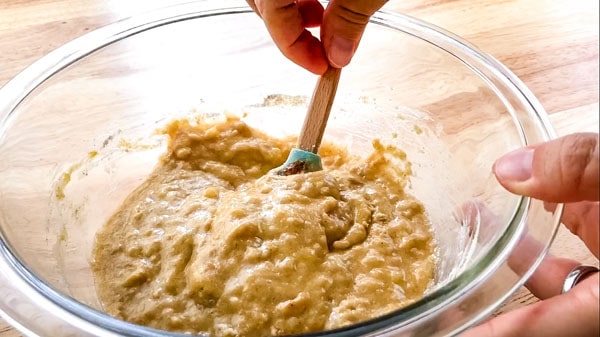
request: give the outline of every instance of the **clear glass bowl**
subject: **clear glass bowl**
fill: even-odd
[[[104,314],[97,298],[89,264],[94,235],[130,191],[143,181],[165,149],[165,139],[153,131],[172,119],[201,114],[218,115],[226,111],[243,116],[248,123],[274,135],[298,134],[306,106],[260,108],[264,98],[272,94],[310,96],[317,77],[286,60],[274,45],[262,23],[243,1],[209,0],[175,6],[118,22],[70,42],[32,65],[0,89],[0,306],[3,317],[27,335],[52,336],[169,336],[173,334],[127,323]],[[376,12],[353,61],[344,71],[324,139],[347,145],[354,154],[363,155],[375,137],[404,149],[414,168],[410,191],[426,205],[439,247],[435,283],[422,300],[390,314],[346,328],[314,334],[332,336],[376,335],[411,336],[453,335],[482,320],[519,288],[540,262],[555,234],[562,207],[547,212],[542,202],[512,195],[501,188],[490,171],[494,160],[510,150],[554,137],[544,110],[522,82],[498,62],[452,34],[413,18],[386,12]]]

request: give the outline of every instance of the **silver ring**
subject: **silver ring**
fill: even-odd
[[[566,277],[562,287],[561,294],[563,294],[567,292],[580,282],[591,275],[600,271],[597,267],[580,265],[572,269]]]

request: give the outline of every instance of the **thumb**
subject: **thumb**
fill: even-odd
[[[571,202],[587,200],[594,201],[599,201],[599,163],[598,134],[592,133],[576,133],[544,143],[517,150],[502,157],[494,164],[494,172],[501,185],[511,192],[550,202]]]
[[[598,336],[599,328],[599,312],[598,273],[587,278],[567,293],[503,314],[467,331],[460,337],[515,337],[524,336],[531,337]]]
[[[365,0],[361,1],[351,0],[332,0],[324,13],[321,31],[321,39],[327,56],[330,63],[333,67],[340,68],[345,66],[349,63],[355,52],[367,24],[371,16],[387,2],[387,0]]]

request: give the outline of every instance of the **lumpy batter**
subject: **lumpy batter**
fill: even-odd
[[[325,144],[320,151],[325,167],[323,171],[286,176],[278,176],[268,171],[284,163],[292,142],[267,137],[234,117],[220,123],[191,125],[185,121],[174,122],[167,129],[170,139],[168,152],[148,179],[130,195],[97,235],[93,265],[99,296],[107,312],[124,320],[161,329],[187,333],[207,333],[214,336],[263,336],[311,332],[339,327],[376,317],[406,305],[422,297],[434,274],[434,242],[423,205],[403,190],[411,170],[400,150],[374,142],[372,154],[365,158],[351,156],[342,148]],[[406,165],[392,165],[392,159],[405,161]]]

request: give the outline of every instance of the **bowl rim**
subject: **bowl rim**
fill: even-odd
[[[124,19],[95,30],[73,40],[56,49],[32,64],[0,88],[0,141],[3,136],[12,112],[37,88],[54,75],[71,65],[91,54],[121,40],[148,30],[179,22],[221,15],[241,14],[253,12],[242,0],[221,0],[217,1],[196,1],[164,7]],[[455,278],[413,304],[380,317],[338,329],[305,334],[300,336],[350,336],[372,333],[391,326],[408,326],[436,311],[441,305],[455,301],[466,293],[472,291],[502,266],[517,243],[524,228],[531,199],[526,197],[519,197],[516,208],[506,230],[492,247],[470,267],[466,268]],[[13,250],[4,233],[0,229],[0,258],[9,266],[13,281],[41,296],[51,310],[60,311],[65,322],[105,333],[115,333],[125,336],[138,336],[141,332],[145,336],[190,336],[147,327],[123,321],[77,301],[55,289],[35,274]],[[443,29],[406,15],[380,9],[372,17],[370,22],[407,33],[430,43],[424,36],[432,36],[460,49],[486,66],[487,70],[515,90],[535,112],[544,137],[550,139],[556,137],[544,109],[527,87],[509,70],[494,58],[457,36]],[[461,326],[457,327],[454,332],[458,333],[487,316],[521,286],[537,267],[549,248],[545,247],[542,253],[518,281],[512,287],[510,291],[496,299],[496,306],[490,306]],[[0,314],[16,324],[20,323],[8,316],[0,306]],[[420,31],[420,35],[411,34],[402,27]],[[525,145],[526,140],[521,128],[520,136]],[[562,204],[556,210],[562,212]],[[501,252],[495,256],[491,252]],[[445,50],[456,57],[461,58]]]

